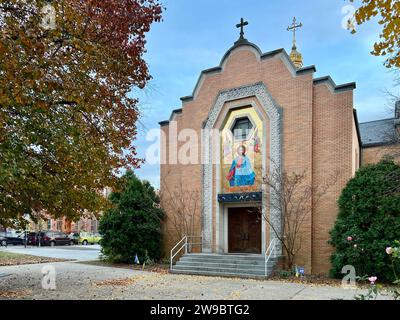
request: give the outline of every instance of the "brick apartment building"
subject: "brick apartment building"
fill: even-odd
[[[88,213],[84,216],[83,216],[78,220],[74,221],[64,218],[66,217],[55,219],[49,216],[44,213],[39,221],[35,223],[33,222],[30,223],[30,230],[35,231],[44,230],[53,231],[59,231],[67,233],[67,234],[72,232],[76,233],[85,232],[92,232],[97,233],[99,225],[99,216],[96,217],[96,215]],[[100,193],[106,198],[112,193],[111,188],[106,188]]]

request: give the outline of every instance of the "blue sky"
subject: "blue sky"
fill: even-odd
[[[330,75],[337,84],[355,81],[358,85],[355,94],[355,106],[358,112],[360,122],[391,117],[388,100],[384,90],[394,90],[393,74],[383,66],[383,58],[370,55],[374,42],[378,39],[379,27],[375,20],[358,28],[355,35],[342,28],[342,21],[345,16],[341,9],[351,2],[342,0],[278,0],[254,0],[250,1],[236,0],[174,0],[165,2],[164,21],[154,25],[148,36],[146,60],[149,65],[153,79],[144,90],[133,93],[140,98],[140,107],[142,112],[136,144],[140,156],[144,157],[147,146],[152,143],[146,141],[145,137],[147,130],[158,127],[158,122],[169,118],[172,110],[181,107],[180,97],[191,94],[201,71],[218,65],[222,57],[238,38],[239,32],[235,27],[242,16],[249,22],[245,36],[250,41],[258,45],[264,53],[279,48],[285,48],[289,53],[291,48],[292,34],[285,30],[295,16],[304,26],[298,34],[297,45],[304,58],[304,65],[315,65],[317,69],[316,77]],[[142,178],[148,180],[157,187],[159,183],[159,166],[146,164],[135,172]]]

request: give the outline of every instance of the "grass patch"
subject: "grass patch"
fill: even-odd
[[[5,259],[14,258],[19,255],[17,254],[6,252],[0,251],[0,259]]]
[[[68,261],[64,259],[49,258],[47,257],[41,257],[23,254],[20,254],[3,251],[0,250],[0,266],[9,266],[18,265],[33,264],[44,263],[57,262]]]

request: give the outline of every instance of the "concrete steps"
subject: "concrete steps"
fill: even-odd
[[[173,267],[171,271],[173,273],[202,275],[219,276],[238,277],[249,278],[265,278],[265,260],[264,256],[258,255],[233,255],[211,254],[189,254],[181,257],[181,258]],[[267,276],[270,275],[273,270],[277,260],[274,258],[268,262],[267,269]]]

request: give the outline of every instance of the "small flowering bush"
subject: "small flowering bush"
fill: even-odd
[[[371,277],[365,277],[358,280],[368,280],[370,283],[370,288],[366,294],[360,294],[355,296],[355,300],[375,300],[378,296],[383,286],[376,284],[378,278],[374,276]]]
[[[389,288],[388,292],[392,295],[393,299],[398,300],[400,297],[400,290],[399,286],[400,282],[396,269],[396,265],[400,263],[400,241],[395,241],[393,247],[387,247],[385,251],[388,256],[390,257],[393,274],[395,281],[392,283],[396,286]],[[360,294],[354,297],[357,300],[372,300],[377,298],[380,293],[382,293],[382,286],[376,283],[379,277],[373,276],[366,276],[363,278],[358,279],[361,280],[365,280],[367,279],[370,283],[370,288],[366,294]],[[383,294],[387,295],[388,293],[386,292]]]
[[[394,172],[400,173],[400,166],[389,160],[384,160],[377,164],[366,166],[360,169],[343,190],[338,202],[339,208],[339,214],[331,235],[331,243],[336,250],[331,257],[332,266],[331,277],[343,278],[341,271],[344,266],[351,265],[355,267],[357,275],[362,277],[368,275],[376,277],[382,282],[396,282],[396,274],[400,276],[400,265],[393,263],[393,257],[399,253],[394,250],[396,240],[400,239],[400,194],[393,191],[398,187],[396,182],[389,178]]]

